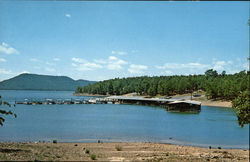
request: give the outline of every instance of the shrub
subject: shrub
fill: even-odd
[[[221,149],[220,145],[218,148],[219,149]]]
[[[57,140],[53,140],[53,143],[57,143]]]
[[[95,154],[91,154],[91,158],[92,160],[96,160],[96,155]]]
[[[85,151],[86,154],[89,154],[90,152],[87,148]]]
[[[122,151],[122,147],[118,145],[118,146],[115,147],[117,151]]]

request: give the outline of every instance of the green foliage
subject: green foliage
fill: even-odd
[[[57,140],[53,140],[53,143],[56,144],[57,142]]]
[[[234,109],[235,107],[237,118],[238,116],[238,122],[241,127],[245,126],[243,125],[245,124],[249,124],[250,122],[250,112],[249,95],[250,95],[248,90],[247,90],[243,92],[238,96],[238,97],[233,100],[232,105]]]
[[[92,160],[96,160],[96,155],[95,154],[91,154],[91,156],[90,156]]]
[[[79,85],[84,86],[96,82],[84,80],[74,80],[68,77],[64,76],[52,76],[46,75],[28,74],[22,74],[13,78],[0,82],[0,89],[3,90],[75,90]]]
[[[85,151],[86,154],[89,154],[90,152],[87,148]]]
[[[117,151],[122,151],[122,147],[118,145],[115,147]]]
[[[119,78],[112,79],[99,82],[83,87],[78,87],[76,92],[81,93],[98,94],[107,95],[105,94],[114,95],[121,95],[135,92],[141,95],[145,95],[154,96],[158,94],[167,96],[177,94],[191,93],[194,91],[201,90],[206,91],[206,95],[208,99],[219,99],[233,101],[233,106],[237,109],[236,113],[238,117],[240,126],[246,123],[249,123],[249,101],[249,97],[246,99],[246,91],[248,91],[248,86],[249,82],[248,75],[245,70],[238,73],[233,74],[226,74],[226,71],[222,71],[219,75],[216,70],[210,69],[205,72],[205,75],[173,76],[156,76],[152,77],[144,76],[139,77]],[[244,94],[245,96],[241,96]]]
[[[218,76],[218,74],[216,70],[210,69],[206,71],[205,74],[206,76],[210,77],[214,77]]]
[[[0,125],[3,126],[3,123],[5,120],[3,116],[6,115],[13,115],[16,119],[17,115],[16,114],[9,110],[9,111],[6,110],[0,109]],[[0,97],[0,105],[1,107],[5,105],[8,107],[12,107],[11,106],[8,102],[2,101],[1,96]]]
[[[246,71],[242,71],[233,75],[228,74],[224,71],[219,75],[216,70],[210,69],[205,72],[205,75],[173,76],[156,76],[152,77],[144,76],[140,77],[118,78],[103,81],[83,87],[78,87],[76,90],[77,93],[102,94],[103,95],[109,94],[110,95],[121,95],[135,92],[141,95],[145,95],[154,96],[158,94],[167,96],[177,94],[191,93],[194,91],[201,90],[206,91],[207,98],[212,99],[217,99],[232,100],[238,96],[240,92],[247,89],[248,81]]]

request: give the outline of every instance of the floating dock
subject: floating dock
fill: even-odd
[[[175,99],[169,98],[171,99],[157,98],[150,98],[138,97],[118,96],[109,96],[111,97],[99,98],[91,98],[87,100],[81,99],[55,99],[57,100],[50,99],[46,99],[43,101],[30,100],[26,99],[22,102],[15,102],[16,104],[35,105],[39,105],[43,104],[47,105],[62,104],[134,104],[141,105],[160,106],[166,108],[167,111],[178,112],[200,112],[201,110],[201,103],[197,101],[179,99]]]

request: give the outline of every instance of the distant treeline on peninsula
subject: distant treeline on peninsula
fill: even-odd
[[[210,99],[217,99],[232,100],[236,98],[241,92],[248,90],[249,79],[247,74],[245,70],[238,73],[232,74],[228,74],[224,71],[219,75],[216,70],[210,69],[206,71],[204,75],[193,75],[185,76],[181,75],[167,76],[155,76],[151,77],[145,76],[137,77],[121,78],[117,78],[109,80],[102,81],[82,87],[78,86],[75,93],[82,93],[107,95],[121,95],[129,93],[135,92],[141,95],[157,96],[157,94],[169,96],[169,95],[189,93],[194,92],[192,91],[202,90],[206,92],[206,96]]]

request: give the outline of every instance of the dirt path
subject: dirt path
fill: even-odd
[[[12,160],[16,161],[17,160],[25,161],[29,160],[58,161],[125,161],[243,161],[247,162],[249,158],[249,150],[226,149],[222,149],[212,148],[213,149],[187,146],[181,146],[168,144],[148,143],[59,143],[55,144],[51,143],[0,143],[0,160],[5,161]]]

